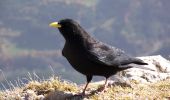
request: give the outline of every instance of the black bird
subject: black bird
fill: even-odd
[[[132,63],[140,65],[148,65],[145,62],[137,58],[129,56],[130,55],[125,54],[122,50],[112,46],[106,44],[92,37],[75,21],[71,19],[63,19],[58,22],[54,22],[50,24],[51,27],[58,28],[60,32],[63,36],[65,39],[65,43],[64,47],[62,51],[62,55],[65,57],[75,70],[85,75],[87,79],[87,83],[82,93],[84,95],[85,95],[85,91],[89,83],[94,75],[103,76],[106,78],[106,80],[104,86],[105,87],[107,83],[107,79],[111,76],[117,73],[117,72],[133,67],[131,66],[127,66],[127,65]]]

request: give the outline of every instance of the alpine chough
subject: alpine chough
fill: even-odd
[[[140,65],[148,65],[145,62],[137,58],[127,55],[124,51],[120,49],[106,44],[98,40],[93,37],[88,33],[75,21],[71,19],[63,19],[57,22],[52,22],[50,25],[51,27],[58,28],[60,32],[63,36],[65,39],[65,43],[64,47],[62,51],[62,55],[65,57],[75,70],[76,70],[86,76],[87,80],[87,82],[82,94],[85,94],[85,91],[89,83],[94,75],[100,76],[104,76],[106,78],[104,86],[105,87],[107,83],[107,79],[118,72],[132,67],[133,66],[127,66],[127,65],[132,63]]]

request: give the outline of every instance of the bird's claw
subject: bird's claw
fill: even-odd
[[[106,92],[107,91],[106,86],[102,86],[96,90],[99,92]]]

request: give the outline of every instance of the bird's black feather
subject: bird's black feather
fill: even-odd
[[[62,52],[63,56],[66,57],[66,58],[73,67],[74,68],[79,72],[85,75],[86,75],[87,80],[87,84],[89,83],[94,75],[97,75],[106,77],[106,81],[110,76],[115,74],[120,71],[124,70],[132,67],[126,66],[124,66],[132,63],[140,65],[146,65],[148,64],[139,59],[128,55],[122,50],[112,46],[106,44],[90,36],[76,21],[69,19],[63,19],[65,20],[60,20],[59,23],[61,26],[59,29],[59,30],[64,37],[66,41],[65,45]],[[83,92],[84,93],[86,88],[86,86]]]

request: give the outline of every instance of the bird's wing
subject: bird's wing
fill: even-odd
[[[109,66],[118,66],[123,64],[129,60],[129,58],[126,54],[125,56],[124,50],[123,52],[122,50],[108,45],[101,42],[95,42],[97,43],[92,43],[89,48],[87,53],[88,53],[87,55],[89,59],[95,62]]]

